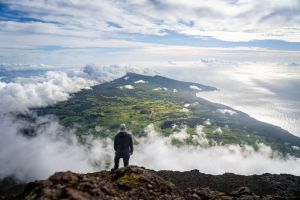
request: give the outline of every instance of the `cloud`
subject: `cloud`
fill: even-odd
[[[29,108],[37,107],[41,107],[54,104],[59,101],[67,100],[69,98],[69,94],[76,92],[84,88],[88,88],[96,83],[95,81],[86,79],[76,76],[70,76],[65,72],[49,71],[43,76],[24,78],[17,78],[15,82],[11,82],[7,83],[1,82],[0,87],[0,94],[1,98],[0,107],[0,113],[17,112],[22,112],[20,113],[28,112]]]
[[[227,114],[232,115],[237,114],[236,111],[229,109],[219,109],[215,112],[218,112],[222,114]]]
[[[70,170],[80,172],[89,172],[94,171],[97,169],[104,169],[107,161],[105,159],[111,160],[112,150],[111,145],[111,141],[107,140],[95,141],[91,141],[88,145],[83,145],[78,142],[74,132],[63,128],[55,119],[48,117],[39,117],[35,125],[40,124],[39,128],[36,129],[37,137],[26,137],[21,134],[20,130],[28,125],[28,122],[21,121],[9,116],[1,117],[0,127],[3,132],[1,132],[0,151],[0,178],[10,175],[14,175],[17,179],[22,181],[26,180],[43,179],[56,172]]]
[[[27,77],[18,77],[8,83],[0,81],[0,93],[1,97],[0,106],[0,127],[1,131],[0,152],[0,179],[11,174],[16,176],[17,179],[24,180],[29,180],[45,178],[55,172],[63,170],[71,170],[81,172],[88,172],[101,169],[107,169],[107,157],[110,162],[112,153],[111,140],[93,140],[88,138],[88,143],[84,145],[78,142],[74,130],[67,129],[61,126],[58,121],[54,116],[50,116],[38,117],[33,113],[28,110],[31,108],[52,105],[59,101],[67,100],[71,94],[84,88],[88,89],[95,84],[110,81],[124,75],[129,69],[138,71],[141,73],[151,73],[146,69],[136,69],[128,67],[116,66],[99,66],[91,64],[86,66],[81,70],[47,71],[44,75]],[[24,129],[33,129],[37,136],[33,137],[29,137],[22,134]],[[28,121],[15,117],[20,113],[25,113],[32,117],[33,121]],[[10,70],[25,70],[21,64],[12,67]],[[32,69],[40,69],[39,65],[28,66]],[[85,155],[89,152],[89,156]]]
[[[69,0],[57,1],[3,0],[0,26],[0,56],[2,62],[43,63],[48,65],[63,66],[67,65],[80,66],[90,62],[106,65],[117,64],[127,64],[149,66],[198,66],[203,64],[198,57],[221,55],[223,58],[217,60],[227,60],[231,58],[259,60],[263,58],[278,59],[278,52],[271,52],[267,49],[282,50],[283,59],[295,58],[300,57],[292,52],[283,52],[287,50],[298,51],[300,32],[299,24],[300,12],[300,5],[298,0],[281,0],[274,2],[269,0],[255,1],[236,1],[214,0],[207,2],[191,0],[187,2],[181,0],[173,1],[169,0],[157,3],[147,0],[110,1],[106,0],[99,2]],[[206,49],[194,48],[196,47],[207,47]],[[261,54],[258,58],[257,53]]]
[[[17,119],[7,114],[0,122],[1,133],[0,148],[0,179],[6,176],[14,174],[19,181],[27,181],[37,179],[44,179],[56,172],[70,170],[77,172],[86,173],[106,169],[110,169],[113,165],[113,143],[111,139],[98,139],[86,138],[86,144],[82,144],[78,142],[73,131],[62,127],[54,117],[46,116],[37,118],[35,122],[28,122]],[[137,142],[134,153],[130,161],[131,164],[142,166],[152,169],[159,170],[178,170],[183,171],[197,169],[204,173],[218,174],[229,172],[250,175],[248,174],[275,173],[288,173],[300,175],[300,170],[299,168],[300,160],[292,157],[282,158],[272,151],[270,147],[260,144],[257,151],[249,146],[229,145],[223,146],[215,145],[211,147],[207,146],[208,142],[204,134],[201,130],[201,126],[198,127],[197,134],[193,137],[193,141],[201,146],[176,146],[172,145],[173,138],[183,140],[190,135],[183,129],[173,135],[175,137],[164,137],[154,131],[153,125],[146,128],[147,137],[139,138],[135,138]],[[37,137],[27,137],[21,134],[20,130],[27,126],[34,126],[37,134]]]
[[[221,128],[220,127],[216,128],[213,132],[214,133],[222,134],[223,132]]]
[[[148,82],[143,80],[139,80],[134,82],[135,84],[142,83],[146,83]]]
[[[259,174],[267,172],[272,173],[284,173],[285,169],[290,169],[289,173],[295,174],[299,174],[300,170],[297,166],[300,161],[299,159],[289,158],[286,161],[276,156],[268,146],[261,144],[258,151],[256,151],[251,147],[247,146],[241,147],[237,145],[217,146],[219,145],[207,148],[196,146],[192,146],[178,147],[171,144],[171,139],[166,137],[159,136],[153,129],[148,127],[148,137],[143,139],[136,148],[134,156],[132,158],[132,163],[145,166],[149,168],[158,169],[168,169],[184,171],[186,170],[199,169],[202,173],[219,174],[227,172],[231,172],[239,174]]]
[[[130,85],[126,85],[118,87],[123,90],[124,89],[135,89],[134,86]]]
[[[207,119],[204,123],[204,125],[209,126],[211,125],[211,123],[210,119]]]
[[[165,30],[170,30],[192,36],[209,37],[229,41],[246,41],[262,39],[276,39],[290,41],[299,41],[299,37],[300,31],[298,22],[300,5],[297,0],[283,0],[277,1],[263,0],[258,2],[252,1],[233,1],[214,0],[209,2],[173,0],[169,0],[155,4],[151,1],[136,1],[134,0],[113,2],[109,1],[93,2],[87,1],[26,1],[3,1],[8,8],[8,11],[21,11],[26,13],[26,17],[36,20],[26,21],[19,20],[14,18],[2,23],[7,31],[21,31],[25,33],[45,33],[74,36],[94,37],[101,35],[128,33],[151,35],[166,35]],[[120,29],[109,24],[117,24]]]
[[[105,82],[110,81],[116,78],[126,74],[126,69],[124,68],[120,68],[120,67],[116,65],[108,66],[100,66],[93,64],[88,64],[83,68],[83,72],[87,74],[88,76],[101,82]]]
[[[33,64],[15,63],[0,63],[0,71],[18,71],[35,70],[47,70],[54,69],[54,66],[52,66],[44,64]]]
[[[189,85],[191,86],[189,88],[194,90],[198,90],[201,91],[202,89],[197,86],[193,85]]]
[[[93,64],[86,64],[82,71],[88,75],[87,79],[88,78],[91,78],[98,81],[99,83],[104,82],[111,81],[115,79],[125,75],[128,72],[132,72],[147,75],[154,75],[158,73],[156,71],[146,67],[138,67],[123,65],[125,66],[119,65],[113,65],[105,66]]]

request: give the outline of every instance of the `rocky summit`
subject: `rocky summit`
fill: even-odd
[[[11,188],[6,191],[0,192],[0,199],[24,199],[28,200],[41,199],[67,199],[82,200],[105,199],[109,200],[114,199],[132,200],[137,199],[162,199],[166,200],[177,199],[222,199],[226,200],[235,199],[296,199],[300,199],[300,177],[285,174],[277,175],[268,174],[248,176],[244,176],[226,173],[222,175],[207,175],[195,170],[187,172],[165,171],[155,171],[135,166],[130,166],[113,172],[109,171],[103,171],[86,174],[79,174],[68,171],[66,172],[57,172],[46,180],[37,181],[31,182],[24,186],[24,190],[18,194],[19,188],[16,192]]]

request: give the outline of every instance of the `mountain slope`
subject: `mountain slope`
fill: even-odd
[[[300,152],[298,148],[300,145],[300,138],[297,137],[280,128],[267,123],[260,122],[250,117],[246,114],[223,105],[210,102],[196,96],[196,94],[202,91],[213,91],[218,89],[216,88],[195,83],[178,81],[160,76],[146,76],[132,73],[128,73],[123,77],[110,82],[94,86],[91,90],[83,90],[75,94],[68,100],[49,107],[33,109],[40,115],[53,114],[57,116],[62,124],[67,127],[76,127],[76,133],[81,140],[85,140],[83,136],[88,134],[97,137],[113,137],[117,131],[120,123],[126,123],[128,127],[136,137],[146,136],[145,128],[150,124],[154,126],[156,131],[167,137],[176,135],[181,129],[185,131],[184,138],[173,137],[172,141],[174,145],[203,145],[199,137],[204,135],[209,141],[207,145],[247,144],[252,146],[257,149],[260,142],[271,146],[273,149],[285,154],[287,153],[295,156],[300,157]]]

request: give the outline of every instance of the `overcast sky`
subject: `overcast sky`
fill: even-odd
[[[176,61],[184,63],[184,61],[193,62],[202,57],[230,53],[227,55],[243,54],[243,58],[248,56],[254,59],[259,54],[274,57],[278,54],[283,57],[290,56],[294,58],[299,57],[300,47],[300,0],[209,0],[205,1],[191,0],[101,0],[95,1],[83,0],[0,0],[0,63],[41,63],[59,66],[76,65],[80,66],[91,62],[109,64],[157,65],[161,63],[170,63]]]

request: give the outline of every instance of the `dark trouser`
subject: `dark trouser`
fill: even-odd
[[[123,158],[124,167],[128,166],[129,162],[130,155],[120,155],[116,153],[115,155],[114,162],[114,168],[115,170],[119,168],[119,162],[120,158]]]

